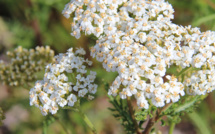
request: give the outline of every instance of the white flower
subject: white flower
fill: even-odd
[[[88,99],[91,100],[95,99],[94,98],[94,96],[88,95]]]
[[[89,91],[85,88],[83,89],[78,91],[78,96],[80,97],[84,97],[88,92]]]
[[[141,108],[148,109],[149,107],[148,101],[143,97],[142,97],[138,99],[137,100],[137,104],[139,108]]]
[[[55,100],[59,103],[57,104],[60,105],[61,107],[65,107],[63,106],[67,105],[67,100],[66,100],[62,98],[57,99],[59,100]]]
[[[85,60],[83,57],[86,53],[83,48],[78,48],[74,53],[72,48],[65,54],[60,54],[57,56],[55,56],[57,62],[47,65],[45,72],[44,79],[41,81],[37,81],[34,88],[31,89],[29,93],[30,97],[30,105],[34,105],[37,107],[39,107],[43,115],[47,115],[49,113],[56,114],[60,107],[63,107],[67,105],[73,107],[80,97],[86,97],[87,94],[89,99],[90,100],[94,99],[93,98],[92,94],[95,94],[97,90],[97,85],[93,83],[96,77],[96,72],[90,71],[89,75],[85,74],[87,73],[86,67],[93,63],[87,59]],[[73,75],[76,74],[76,76]]]
[[[156,106],[157,107],[163,107],[165,104],[164,100],[165,102],[165,96],[161,95],[159,96],[153,96],[152,99],[152,104]]]
[[[52,101],[49,107],[49,112],[52,114],[56,114],[58,110],[58,106],[56,102]]]
[[[199,68],[203,65],[206,60],[206,58],[204,58],[202,54],[197,54],[197,55],[193,57],[192,64],[194,67]]]
[[[72,94],[67,97],[69,107],[70,106],[74,106],[74,104],[77,100],[77,99],[76,95]]]
[[[71,35],[76,37],[77,39],[81,37],[80,31],[81,30],[78,29],[74,30],[71,34]]]
[[[44,105],[39,107],[43,116],[46,116],[48,114],[49,110],[49,106],[48,105]]]
[[[118,74],[109,89],[108,94],[114,96],[118,95],[123,99],[135,95],[138,107],[147,109],[149,104],[147,99],[151,99],[152,104],[158,107],[163,107],[166,103],[175,102],[179,100],[181,96],[185,95],[185,88],[189,94],[200,95],[213,91],[215,89],[214,78],[215,78],[214,67],[215,62],[213,54],[215,51],[214,45],[215,39],[215,32],[208,31],[201,33],[199,28],[191,28],[191,26],[183,27],[172,23],[173,15],[174,11],[171,5],[163,0],[150,1],[136,0],[126,1],[128,0],[119,0],[115,1],[109,0],[99,1],[101,0],[77,1],[72,0],[66,6],[63,13],[66,17],[70,17],[70,14],[74,14],[72,25],[72,35],[79,39],[81,31],[88,35],[92,34],[98,38],[95,46],[91,48],[91,55],[101,62],[106,71],[118,72]],[[72,90],[78,93],[79,97],[83,97],[88,94],[95,94],[97,86],[92,85],[96,75],[89,75],[83,78],[83,74],[86,74],[86,67],[82,65],[82,59],[76,59],[72,64],[81,75],[77,75],[77,80],[76,84],[72,86]],[[190,67],[195,68],[195,73],[190,76],[185,73],[184,82],[179,81],[180,79],[173,76],[167,75],[172,67],[187,69]],[[60,69],[55,69],[55,75],[57,75],[66,69],[68,66],[64,66]],[[55,76],[48,74],[47,79],[56,80]],[[35,95],[32,91],[32,101],[36,101]],[[61,76],[61,80],[68,81],[67,79]],[[55,81],[58,85],[62,85],[60,81]],[[204,71],[197,71],[196,67]],[[62,89],[65,86],[58,86]],[[69,68],[70,72],[72,72],[72,68]],[[38,91],[43,90],[38,87]],[[46,89],[50,93],[53,91]],[[88,63],[87,59],[84,63]]]

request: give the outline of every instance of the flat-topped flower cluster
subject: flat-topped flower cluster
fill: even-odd
[[[47,115],[49,113],[54,114],[58,111],[59,107],[69,106],[73,107],[77,101],[81,98],[86,98],[90,100],[94,99],[93,94],[95,94],[97,90],[97,85],[93,83],[96,77],[96,72],[91,71],[89,72],[87,71],[87,67],[91,66],[92,62],[87,59],[83,59],[86,52],[81,48],[80,48],[73,52],[73,48],[70,48],[66,54],[60,54],[55,57],[55,62],[46,66],[45,74],[43,80],[36,82],[34,87],[30,91],[30,105],[34,105],[40,109],[43,115]]]
[[[176,102],[184,95],[186,89],[188,94],[197,95],[207,94],[215,89],[215,74],[214,70],[215,58],[215,32],[210,31],[202,32],[197,28],[179,26],[171,22],[174,10],[171,5],[163,0],[78,0],[71,0],[71,2],[67,4],[63,12],[64,16],[68,18],[72,15],[72,31],[71,35],[79,38],[82,32],[87,35],[94,34],[98,39],[95,46],[91,48],[91,55],[99,61],[103,63],[103,67],[108,71],[117,71],[119,75],[117,76],[109,90],[108,94],[114,96],[119,95],[123,99],[132,96],[136,97],[139,108],[149,108],[148,99],[151,99],[152,104],[158,107],[163,107],[165,103]],[[176,66],[184,69],[189,68],[195,68],[197,71],[189,77],[186,77],[184,81],[181,81],[176,77],[167,73],[169,68],[174,66]]]
[[[10,59],[10,62],[8,63],[2,60],[0,60],[0,81],[4,84],[6,84],[12,86],[17,86],[29,83],[35,81],[37,77],[36,78],[36,73],[42,70],[47,64],[52,62],[54,57],[54,51],[50,49],[50,47],[46,46],[48,47],[36,47],[36,49],[32,49],[28,50],[24,48],[20,47],[11,52],[8,52],[7,55]]]
[[[81,32],[83,32],[87,35],[93,34],[97,37],[102,39],[104,35],[110,35],[120,30],[124,30],[128,26],[128,22],[131,21],[130,25],[134,19],[142,19],[142,22],[147,24],[147,19],[152,20],[156,18],[159,20],[168,20],[173,18],[173,9],[171,5],[167,3],[162,0],[158,1],[152,1],[152,2],[141,0],[130,0],[132,1],[124,0],[71,0],[71,2],[67,4],[63,11],[64,17],[69,18],[71,14],[73,20],[71,24],[72,28],[72,32],[71,35],[77,38],[81,37]],[[135,18],[132,17],[135,16]]]

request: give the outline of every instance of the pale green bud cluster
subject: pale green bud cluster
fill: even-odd
[[[1,60],[0,63],[0,79],[3,84],[6,84],[11,86],[15,86],[22,85],[26,83],[34,81],[36,78],[36,73],[45,68],[43,67],[54,60],[54,51],[49,48],[51,47],[36,47],[36,49],[32,49],[28,50],[21,47],[18,47],[18,48],[11,52],[7,52],[8,57],[11,59],[9,63],[6,62]]]

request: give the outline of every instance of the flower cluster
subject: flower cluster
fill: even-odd
[[[93,83],[96,77],[96,72],[90,71],[89,73],[86,69],[87,67],[92,65],[92,62],[87,59],[84,59],[85,52],[82,48],[78,49],[74,52],[71,47],[66,54],[60,54],[57,56],[55,56],[56,62],[48,65],[46,67],[44,79],[36,82],[34,87],[30,91],[30,105],[34,105],[40,109],[43,115],[47,115],[49,113],[54,114],[58,111],[59,107],[63,107],[67,105],[72,107],[81,98],[86,98],[91,100],[95,97],[91,96],[96,93],[97,89],[97,85]]]
[[[3,62],[5,61],[0,61],[0,79],[3,84],[6,84],[12,86],[16,86],[26,84],[26,83],[34,81],[36,78],[36,73],[44,69],[44,66],[53,61],[54,55],[54,51],[52,50],[48,47],[37,47],[34,51],[34,49],[29,50],[21,48],[23,47],[19,47],[12,52],[8,52],[7,54],[10,59],[11,57],[11,62],[9,63]]]
[[[200,31],[191,29],[189,27],[188,31],[193,34],[185,36],[185,40],[186,42],[192,50],[192,56],[191,54],[189,58],[186,57],[185,64],[187,64],[199,70],[194,73],[190,76],[191,77],[185,79],[184,84],[189,94],[196,95],[204,95],[204,94],[212,92],[215,88],[214,80],[215,76],[215,67],[214,69],[215,63],[215,55],[214,57],[215,51],[215,32],[208,31],[206,32],[201,33]],[[186,54],[190,51],[186,50],[185,52]]]
[[[124,2],[126,2],[126,0],[103,0],[105,1],[97,0],[71,0],[71,2],[67,4],[64,10],[63,11],[64,16],[68,18],[70,17],[70,14],[74,14],[73,18],[72,27],[72,31],[74,31],[70,34],[78,38],[80,37],[80,32],[82,31],[86,33],[88,35],[93,34],[98,37],[103,34],[110,34],[115,32],[119,21],[120,17],[117,11],[118,7]]]
[[[134,0],[129,1],[127,0],[103,0],[105,1],[97,0],[71,0],[71,2],[67,4],[63,12],[64,16],[68,19],[72,13],[73,17],[73,22],[71,23],[72,31],[71,35],[77,37],[75,38],[80,38],[81,32],[83,32],[88,35],[93,34],[97,37],[101,38],[105,35],[109,35],[114,33],[120,29],[125,29],[127,25],[127,22],[135,20],[133,18],[135,15],[135,19],[140,19],[144,22],[147,22],[147,20],[152,20],[156,19],[161,20],[168,20],[173,18],[173,9],[171,5],[165,2],[161,1],[151,1],[153,2],[138,0],[134,1]]]
[[[173,41],[168,42],[167,40],[165,43],[165,38],[157,37],[155,33],[151,32],[145,35],[145,41],[137,41],[138,37],[133,37],[124,33],[120,32],[119,33],[112,35],[112,37],[101,40],[91,49],[92,56],[96,57],[98,61],[103,62],[103,67],[108,71],[117,71],[119,75],[117,77],[114,81],[109,91],[109,95],[115,95],[119,94],[123,100],[128,96],[136,95],[137,100],[137,104],[141,107],[148,108],[148,104],[146,99],[151,99],[154,105],[160,107],[164,106],[165,101],[169,104],[170,100],[174,102],[179,100],[179,95],[184,95],[184,90],[183,84],[179,82],[175,77],[166,76],[166,83],[163,78],[166,74],[167,68],[174,64],[178,57],[175,56],[176,52],[180,50],[175,47],[177,46],[170,45]],[[155,38],[149,38],[153,36]],[[124,87],[121,90],[120,87]]]
[[[214,81],[215,77],[215,71],[213,70],[201,70],[197,72],[192,74],[191,77],[186,79],[184,83],[186,87],[189,94],[196,95],[206,95],[204,94],[209,93],[211,92],[215,89],[215,85]]]
[[[103,63],[103,67],[108,71],[117,71],[119,75],[117,76],[109,90],[108,94],[114,96],[119,95],[123,99],[133,95],[137,98],[137,103],[140,108],[149,108],[148,99],[151,99],[152,104],[158,107],[162,107],[166,103],[178,101],[185,93],[185,88],[190,94],[197,95],[205,94],[215,89],[213,82],[214,74],[214,69],[215,59],[213,55],[215,52],[215,32],[208,31],[206,32],[202,32],[197,28],[179,26],[171,22],[174,10],[171,5],[163,0],[156,0],[152,1],[146,0],[139,0],[119,1],[116,5],[114,0],[110,1],[80,0],[72,0],[66,7],[63,13],[68,19],[70,14],[74,15],[72,24],[73,36],[80,37],[80,31],[85,32],[85,34],[93,34],[98,37],[98,39],[95,46],[91,48],[91,55],[99,61]],[[184,69],[189,68],[195,68],[202,71],[198,71],[189,77],[186,77],[185,81],[179,81],[177,77],[168,75],[167,70],[174,66],[180,67]],[[101,20],[101,24],[98,22],[97,17]],[[114,4],[114,8],[110,6]],[[113,8],[113,12],[109,11]],[[110,5],[110,2],[114,3]]]

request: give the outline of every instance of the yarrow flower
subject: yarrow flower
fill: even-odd
[[[35,81],[36,77],[36,73],[44,69],[44,65],[45,67],[47,64],[52,62],[54,57],[54,51],[50,49],[51,48],[47,46],[45,47],[36,47],[36,49],[32,49],[28,50],[21,47],[19,47],[12,52],[7,52],[8,57],[11,59],[9,63],[8,63],[4,61],[0,60],[0,79],[3,84],[6,84],[12,86],[17,86],[25,84],[31,82]]]
[[[98,39],[95,46],[91,48],[91,55],[99,61],[103,63],[103,67],[108,71],[116,72],[117,71],[119,75],[114,80],[109,90],[108,94],[114,96],[118,95],[123,99],[132,96],[136,97],[138,107],[147,109],[149,107],[148,100],[151,99],[152,104],[158,107],[163,107],[166,103],[175,102],[179,100],[181,96],[185,95],[185,90],[187,90],[189,94],[200,95],[210,92],[215,89],[213,82],[214,68],[214,63],[215,59],[213,55],[215,52],[215,32],[210,31],[202,32],[197,28],[179,26],[171,22],[174,10],[171,5],[163,0],[156,0],[152,1],[146,0],[129,0],[131,1],[123,0],[116,4],[114,0],[110,1],[79,0],[79,1],[72,0],[64,9],[63,14],[69,19],[70,14],[74,15],[72,26],[73,33],[71,35],[79,39],[81,31],[87,35],[94,34]],[[167,70],[172,67],[179,67],[183,69],[191,68],[195,68],[196,72],[189,77],[186,77],[184,81],[180,81],[175,75],[168,75]],[[109,2],[114,3],[114,12],[108,12],[111,7]],[[101,23],[97,24],[96,17],[101,18]]]
[[[73,52],[73,48],[70,48],[66,54],[60,54],[57,56],[55,56],[55,62],[46,66],[45,74],[43,80],[36,82],[34,87],[30,91],[30,105],[33,105],[39,108],[44,116],[49,113],[54,114],[58,111],[60,107],[68,106],[73,107],[77,101],[81,98],[86,98],[91,101],[94,97],[93,96],[97,90],[97,85],[93,83],[96,77],[96,72],[90,71],[89,73],[86,69],[87,67],[92,65],[92,62],[87,59],[82,58],[86,53],[82,47]]]
[[[119,21],[120,17],[117,11],[118,7],[124,2],[126,2],[126,0],[103,0],[105,1],[97,0],[71,0],[65,7],[63,11],[64,16],[68,19],[72,13],[73,15],[73,22],[71,23],[72,29],[72,31],[71,35],[77,37],[75,38],[80,38],[80,32],[84,32],[88,35],[93,34],[97,37],[101,37],[99,36],[103,34],[110,34],[115,32]]]
[[[154,22],[154,26],[151,23],[151,27],[148,31],[138,30],[131,26],[132,31],[137,31],[136,38],[132,33],[119,31],[118,33],[111,35],[106,38],[98,40],[96,45],[91,48],[91,55],[97,58],[98,61],[103,62],[103,67],[108,71],[117,71],[119,75],[113,83],[109,91],[109,95],[120,95],[122,99],[134,95],[137,99],[137,103],[140,108],[149,108],[146,99],[151,99],[153,105],[160,107],[165,106],[164,102],[169,103],[170,101],[175,102],[179,100],[181,95],[185,95],[184,88],[184,83],[173,77],[171,80],[167,74],[167,70],[173,66],[177,66],[183,68],[187,68],[191,67],[199,69],[203,68],[205,66],[208,70],[207,77],[203,77],[206,85],[200,88],[198,86],[193,84],[196,88],[186,86],[186,89],[191,90],[199,95],[205,94],[206,91],[200,93],[200,90],[204,89],[205,90],[210,89],[207,92],[211,92],[214,88],[214,86],[208,85],[206,79],[213,74],[214,66],[213,58],[214,48],[213,42],[215,42],[215,39],[212,38],[215,33],[210,31],[202,33],[197,29],[192,29],[188,27],[183,28],[169,22],[169,23]],[[198,33],[199,39],[191,38]],[[142,36],[142,32],[145,39],[141,42]],[[201,36],[207,34],[207,38]],[[139,101],[143,102],[145,103],[141,105]],[[201,78],[200,75],[195,77]],[[167,81],[163,81],[165,77]],[[123,86],[125,88],[118,89]],[[175,32],[176,29],[178,33]]]
[[[168,20],[173,18],[173,9],[171,5],[166,2],[162,0],[149,2],[150,1],[134,0],[105,0],[103,1],[99,0],[71,0],[65,7],[62,13],[63,13],[66,18],[69,18],[72,14],[73,20],[71,24],[72,28],[72,32],[71,35],[77,37],[75,38],[80,38],[82,32],[88,35],[93,34],[97,37],[101,38],[105,35],[109,35],[114,33],[118,30],[126,29],[128,22],[134,20],[132,17],[135,16],[135,19],[143,18],[142,19],[143,22],[148,19],[153,20],[156,18],[159,20]],[[147,26],[144,27],[147,28]]]

